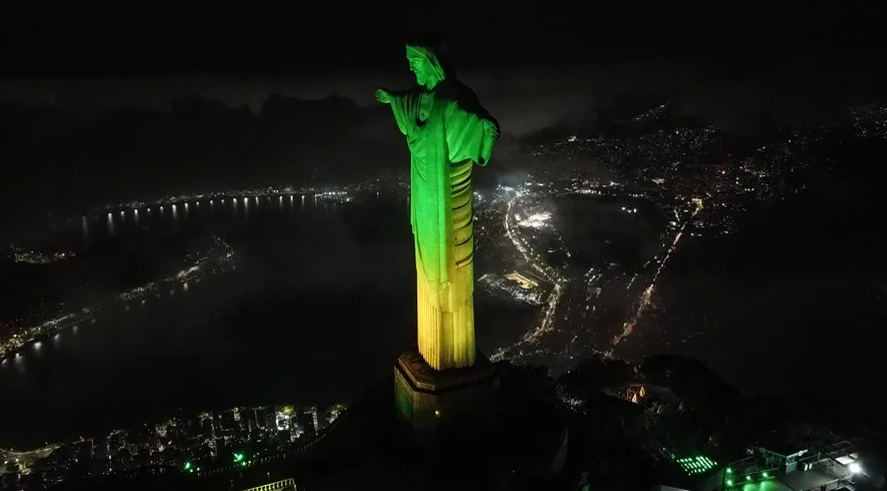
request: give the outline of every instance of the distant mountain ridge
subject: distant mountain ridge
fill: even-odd
[[[92,115],[77,109],[47,106],[0,105],[0,128],[8,130],[2,158],[19,169],[15,183],[7,181],[4,194],[20,199],[39,197],[49,203],[76,202],[78,193],[100,194],[110,199],[139,196],[153,192],[196,191],[289,182],[299,184],[309,181],[351,180],[373,168],[399,166],[406,151],[385,106],[365,108],[346,98],[335,96],[312,102],[272,93],[259,111],[254,112],[245,107],[233,108],[219,101],[190,97],[175,102],[169,111],[123,108]]]
[[[701,118],[682,116],[676,112],[672,103],[667,99],[655,97],[645,97],[643,98],[621,98],[607,107],[597,109],[586,118],[566,120],[523,137],[521,142],[530,145],[562,140],[574,135],[585,138],[600,135],[615,137],[625,137],[648,133],[655,130],[699,127],[709,125]]]

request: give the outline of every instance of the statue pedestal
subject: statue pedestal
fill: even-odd
[[[448,369],[437,371],[428,365],[417,350],[410,350],[400,355],[394,370],[395,380],[395,402],[398,416],[407,426],[413,444],[425,448],[434,449],[464,441],[475,440],[490,429],[493,415],[498,379],[494,365],[478,351],[475,364],[469,367]]]

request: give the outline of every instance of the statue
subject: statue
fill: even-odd
[[[426,363],[435,370],[473,366],[476,357],[473,296],[474,286],[473,263],[474,244],[471,176],[474,164],[485,166],[489,161],[494,143],[499,137],[499,124],[480,104],[472,90],[458,80],[446,61],[441,44],[427,37],[407,44],[406,55],[418,84],[415,88],[400,92],[379,88],[375,94],[378,101],[391,106],[397,126],[406,137],[411,157],[410,220],[414,237],[417,279],[418,323],[418,349]]]

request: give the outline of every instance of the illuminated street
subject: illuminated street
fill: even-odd
[[[676,246],[680,232],[671,227],[659,234],[662,238],[661,248],[637,270],[613,262],[603,263],[596,261],[588,267],[575,265],[582,252],[574,249],[556,227],[565,226],[552,218],[558,211],[547,207],[565,200],[625,199],[632,200],[648,199],[637,193],[627,193],[614,183],[577,188],[571,185],[562,190],[551,184],[534,183],[516,190],[500,188],[504,202],[503,227],[518,256],[517,273],[539,278],[538,282],[512,289],[518,301],[533,290],[546,292],[537,321],[521,338],[511,345],[499,348],[493,355],[494,359],[508,358],[518,362],[545,363],[565,370],[576,360],[595,352],[608,354],[631,333],[631,329],[649,303],[654,282],[664,268],[670,254]],[[622,334],[613,334],[620,317],[627,317],[624,312],[610,312],[606,303],[615,294],[623,305],[639,305],[635,313],[624,322]],[[639,210],[635,207],[619,206],[618,213],[633,219]],[[683,228],[696,214],[691,213],[681,221]],[[649,286],[642,288],[643,278],[649,278]]]

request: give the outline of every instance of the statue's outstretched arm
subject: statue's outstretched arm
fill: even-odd
[[[415,91],[411,89],[396,91],[380,87],[376,89],[375,94],[376,100],[384,104],[389,104],[408,95]]]
[[[385,104],[391,103],[392,97],[391,92],[387,89],[381,87],[376,89],[375,93],[375,97],[378,102]]]

